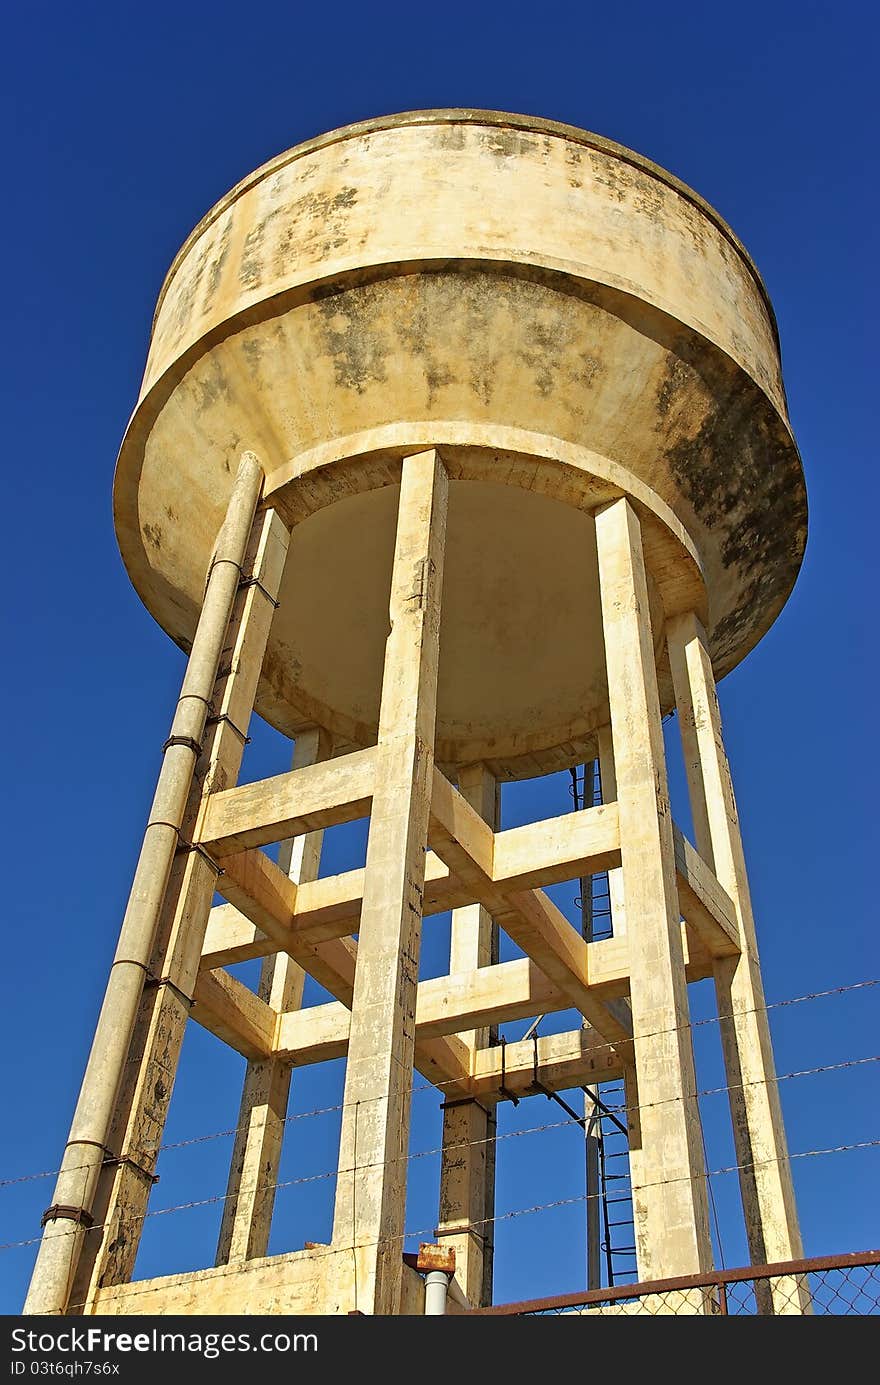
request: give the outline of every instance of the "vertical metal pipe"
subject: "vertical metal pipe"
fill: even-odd
[[[434,1270],[427,1273],[425,1279],[425,1316],[445,1315],[447,1311],[447,1297],[450,1276],[446,1272]]]
[[[263,479],[262,467],[253,452],[243,453],[227,511],[208,571],[205,595],[169,737],[164,746],[163,761],[105,995],[24,1310],[26,1314],[59,1315],[65,1311],[100,1172],[117,1093],[125,1065],[150,956],[206,722],[211,697]]]

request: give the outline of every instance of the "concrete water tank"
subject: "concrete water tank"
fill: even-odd
[[[449,770],[480,759],[504,777],[528,775],[577,763],[592,753],[594,731],[609,721],[591,511],[605,499],[627,494],[642,517],[663,711],[673,704],[662,640],[662,616],[697,609],[706,621],[717,678],[736,665],[771,625],[791,590],[806,540],[806,502],[801,466],[788,422],[774,316],[758,272],[734,233],[698,195],[643,157],[597,136],[550,121],[491,112],[448,110],[399,115],[353,125],[299,145],[251,174],[210,211],[183,244],[161,291],[141,394],[121,449],[115,484],[116,528],[125,565],[146,606],[177,643],[186,648],[194,631],[208,565],[242,448],[255,450],[268,474],[265,495],[296,526],[257,701],[259,713],[287,735],[315,723],[333,732],[337,753],[375,741],[401,456],[424,446],[438,446],[452,480],[441,640],[437,758]]]

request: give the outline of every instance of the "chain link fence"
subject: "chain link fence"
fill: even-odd
[[[572,1315],[835,1315],[865,1316],[880,1315],[880,1250],[719,1271],[706,1275],[653,1281],[473,1310],[478,1315],[535,1316]]]

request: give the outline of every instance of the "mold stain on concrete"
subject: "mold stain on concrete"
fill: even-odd
[[[364,395],[371,384],[384,382],[387,378],[386,350],[372,324],[375,314],[370,310],[379,286],[366,286],[357,290],[322,298],[317,304],[320,327],[323,338],[323,349],[332,361],[337,385]]]
[[[228,388],[226,379],[218,364],[214,362],[210,374],[206,371],[193,378],[192,387],[195,397],[196,408],[200,414],[208,411],[216,404],[218,400],[227,396]]]
[[[241,342],[241,349],[249,371],[253,379],[259,380],[263,355],[263,346],[259,337],[243,334]]]
[[[673,406],[690,384],[693,376],[692,368],[678,356],[673,354],[669,358],[667,367],[657,393],[657,409],[661,418],[666,418]]]
[[[213,257],[208,266],[207,280],[203,304],[204,312],[216,296],[219,286],[224,267],[228,260],[231,221],[227,218]]]
[[[720,621],[713,632],[716,654],[734,650],[750,629],[756,609],[778,610],[788,593],[800,561],[806,529],[806,505],[800,481],[799,462],[781,423],[766,412],[757,386],[748,378],[718,369],[711,383],[711,404],[692,436],[666,449],[666,456],[674,479],[704,524],[726,534],[719,553],[724,567],[736,571],[744,590],[738,605]],[[673,355],[658,391],[658,413],[668,413],[690,367]]]
[[[467,129],[463,123],[443,123],[432,127],[433,143],[439,148],[452,151],[462,150],[466,147],[467,139]]]
[[[432,327],[438,311],[443,311],[442,303],[443,295],[442,274],[426,276],[423,285],[414,275],[408,279],[406,292],[407,310],[399,313],[399,338],[407,354],[420,360],[424,374],[426,393],[426,404],[429,412],[434,409],[439,393],[445,388],[455,383],[457,377],[451,369],[448,360],[444,362],[434,348],[436,334]]]
[[[476,127],[477,138],[479,145],[491,154],[501,159],[527,158],[534,150],[536,146],[535,138],[527,133],[505,128]]]
[[[520,351],[521,358],[532,371],[536,391],[542,398],[548,398],[560,385],[568,366],[569,340],[570,335],[561,319],[552,320],[546,313],[543,320],[536,316],[530,321],[528,336],[529,345]]]
[[[260,222],[253,226],[246,236],[244,243],[238,278],[242,287],[252,289],[257,287],[261,281],[262,267],[260,252],[264,236],[265,222]]]

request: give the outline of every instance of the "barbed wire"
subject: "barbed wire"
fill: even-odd
[[[450,1142],[438,1147],[409,1154],[408,1159],[417,1159],[483,1144],[496,1143],[522,1135],[574,1126],[582,1127],[583,1119],[571,1117],[567,1119],[471,1140]],[[776,1083],[795,1077],[809,1076],[870,1063],[880,1062],[880,1055],[866,1057],[780,1075],[775,1078]],[[682,1099],[674,1097],[652,1102],[611,1105],[604,1104],[606,1112],[625,1113],[640,1112]],[[699,1090],[690,1095],[698,1097],[718,1094],[732,1090],[741,1090],[748,1086],[764,1086],[764,1080],[752,1082]],[[606,1153],[605,1159],[627,1157],[627,1151]]]
[[[514,1210],[471,1222],[471,1226],[483,1226],[565,1206],[589,1202],[602,1197],[601,1193],[587,1193],[555,1200],[551,1202]],[[789,1156],[790,1160],[821,1156],[869,1148],[880,1147],[880,1139],[859,1142],[798,1152]],[[702,1176],[709,1179],[742,1171],[775,1162],[774,1160],[763,1160],[742,1164],[735,1164],[704,1172]],[[637,1184],[638,1190],[692,1181],[691,1175],[653,1181]],[[433,1228],[406,1233],[406,1237],[418,1237],[433,1234]]]
[[[737,1015],[760,1013],[812,1001],[850,993],[880,984],[880,977],[788,998],[748,1010],[737,1011]],[[235,1136],[248,1126],[243,1124],[218,1131],[205,1133],[160,1145],[157,1153],[168,1152]],[[847,1067],[853,1067],[880,1061],[879,1055],[855,1059],[775,1076],[772,1080],[778,1083],[796,1076],[806,1076]],[[350,1103],[344,1101],[303,1112],[284,1116],[283,1125],[344,1110]],[[0,1179],[0,1189],[55,1176],[61,1171],[57,1168]],[[608,1106],[614,1112],[644,1110],[681,1099],[674,1097],[655,1102]],[[463,1079],[455,1078],[440,1082],[417,1085],[412,1088],[412,1096],[427,1091],[438,1091],[447,1086],[459,1086]],[[766,1085],[763,1079],[752,1083],[732,1084],[698,1091],[692,1094],[698,1097],[718,1094],[752,1085]],[[729,1016],[709,1016],[685,1026],[693,1029],[734,1017]],[[677,1032],[670,1028],[635,1036],[633,1042]],[[591,1054],[605,1048],[612,1049],[620,1045],[611,1043],[602,1043],[591,1046]],[[88,1165],[70,1167],[67,1172],[73,1173]],[[378,1096],[372,1100],[382,1100],[387,1098]]]
[[[531,1215],[589,1202],[602,1195],[584,1193],[512,1210],[470,1222],[473,1227],[493,1225]],[[847,1144],[804,1151],[789,1155],[790,1159],[812,1158],[880,1146],[880,1138]],[[357,1241],[356,1246],[314,1246],[311,1251],[316,1259],[336,1254],[351,1255],[354,1250],[381,1244],[378,1240]],[[101,1291],[101,1300],[128,1298],[155,1292],[155,1285],[147,1282],[140,1290],[130,1284],[119,1286],[121,1292],[114,1294],[106,1289]],[[147,1216],[158,1216],[224,1201],[227,1195],[223,1194],[209,1199],[201,1199],[148,1213]],[[703,1173],[708,1179],[775,1162],[771,1159],[745,1164],[735,1164]],[[435,1227],[405,1231],[399,1236],[385,1238],[391,1244],[435,1235]],[[231,1275],[241,1274],[241,1264],[213,1267],[210,1272],[213,1281]],[[641,1190],[691,1180],[691,1175],[678,1178],[657,1180],[638,1185]],[[332,1174],[311,1176],[274,1185],[279,1188],[315,1181],[321,1177],[336,1177]],[[8,1250],[37,1244],[41,1238],[35,1237],[28,1240],[0,1245],[0,1251]],[[76,1228],[58,1235],[80,1235],[80,1228]],[[68,1305],[71,1310],[85,1308],[86,1302]],[[348,1174],[360,1171],[351,1169],[338,1172]]]
[[[409,1154],[408,1159],[422,1158],[432,1154],[505,1139],[509,1137],[534,1131],[560,1128],[582,1122],[570,1119],[513,1132],[494,1135],[485,1139],[449,1143],[441,1147]],[[880,1062],[880,1055],[871,1055],[776,1075],[772,1080],[777,1083],[794,1078],[816,1075]],[[168,1152],[233,1135],[246,1126],[229,1129],[162,1145],[161,1152]],[[683,1099],[676,1096],[652,1102],[604,1104],[607,1112],[629,1114],[646,1110]],[[689,1095],[699,1098],[766,1084],[763,1078],[750,1083],[732,1084],[700,1089]],[[0,1188],[43,1179],[57,1174],[60,1170],[49,1170],[0,1181]],[[284,1123],[343,1109],[343,1102],[332,1106],[320,1108],[286,1117]],[[72,1173],[92,1166],[80,1165],[69,1168],[67,1172]],[[534,1095],[546,1094],[539,1090]],[[621,1157],[613,1154],[605,1157]]]
[[[276,1191],[351,1175],[360,1175],[385,1167],[392,1162],[407,1162],[442,1152],[442,1148],[408,1154],[398,1161],[384,1160],[263,1184],[263,1191]],[[711,1178],[778,1162],[771,1159],[734,1164],[713,1170],[703,1170],[693,1174],[635,1184],[639,1190],[691,1180],[697,1177]],[[161,1208],[147,1210],[142,1217],[132,1218],[134,1222],[223,1203],[237,1195],[228,1191]],[[805,1158],[864,1149],[880,1146],[880,1138],[835,1146],[819,1148],[787,1155],[789,1161]],[[471,1223],[471,1225],[482,1225],[550,1207],[601,1198],[601,1192],[576,1196],[538,1207],[511,1212]],[[527,1135],[581,1124],[573,1119],[547,1123],[517,1131],[505,1132],[496,1138],[500,1141],[521,1138]],[[39,1243],[41,1235],[0,1245],[0,1251],[22,1248]],[[487,1143],[485,1139],[454,1144],[452,1149]],[[78,1226],[68,1231],[57,1231],[56,1236],[79,1235],[82,1229]],[[432,1230],[404,1233],[404,1239],[417,1235],[434,1234]],[[98,1223],[89,1228],[89,1232],[106,1229],[108,1223]]]

